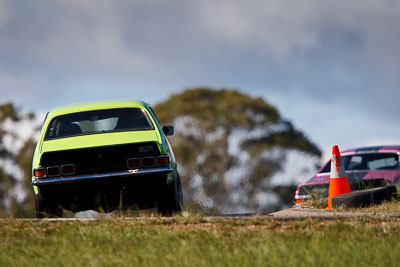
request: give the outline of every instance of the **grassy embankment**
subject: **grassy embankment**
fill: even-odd
[[[127,220],[117,219],[102,219],[90,221],[57,222],[43,221],[24,221],[8,219],[0,220],[0,266],[99,266],[104,265],[123,266],[303,266],[394,266],[400,263],[400,219],[378,219],[370,218],[346,220],[321,220],[273,221],[261,217],[228,219],[220,218],[208,220],[200,216],[184,214],[170,219],[156,218],[148,218]]]
[[[389,214],[394,214],[392,213],[400,214],[400,199],[394,199],[391,201],[385,201],[378,205],[372,205],[368,207],[354,208],[348,208],[340,207],[329,210],[332,212],[352,212],[365,213],[369,213],[374,214],[372,213]],[[330,211],[325,209],[327,205],[326,203],[322,203],[318,201],[314,200],[309,200],[300,206],[306,208],[311,208],[321,210],[328,211]]]
[[[395,213],[400,213],[400,185],[397,185],[397,190],[398,194],[397,198],[394,198],[390,201],[385,201],[377,205],[372,205],[368,207],[356,208],[347,208],[341,207],[333,209],[332,211],[339,212],[356,212],[379,213],[388,213],[386,214]],[[327,206],[327,202],[321,201],[322,195],[318,194],[314,194],[316,195],[311,195],[311,198],[302,204],[298,206],[302,207],[325,210]]]

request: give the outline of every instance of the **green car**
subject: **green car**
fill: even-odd
[[[147,104],[141,101],[109,101],[66,106],[55,109],[47,114],[33,158],[33,172],[32,183],[35,194],[37,217],[52,216],[62,216],[63,210],[78,211],[94,209],[107,212],[118,209],[143,209],[157,207],[161,214],[168,215],[183,210],[183,200],[180,180],[174,155],[166,136],[173,134],[174,130],[172,126],[161,127],[152,108]]]

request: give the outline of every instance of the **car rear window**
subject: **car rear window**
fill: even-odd
[[[110,132],[121,131],[152,130],[154,128],[145,111],[139,108],[122,108],[120,109],[113,109],[89,111],[64,115],[53,118],[49,125],[46,135],[45,140],[67,137],[80,135]]]
[[[344,166],[345,170],[397,170],[399,167],[399,155],[392,153],[373,153],[369,154],[358,154],[354,155],[342,156]],[[329,161],[319,173],[323,173],[330,172],[331,162]]]

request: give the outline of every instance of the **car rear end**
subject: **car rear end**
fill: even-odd
[[[73,205],[84,210],[99,206],[105,209],[115,209],[121,205],[125,207],[136,204],[142,207],[154,205],[153,200],[166,183],[168,174],[174,171],[170,165],[170,157],[166,154],[161,154],[157,144],[153,142],[146,142],[142,143],[126,144],[112,146],[102,146],[44,153],[42,157],[42,167],[35,169],[36,174],[40,170],[42,176],[36,176],[33,185],[38,186],[42,196],[47,199],[57,199],[58,204],[67,209],[73,209]]]
[[[74,211],[92,209],[111,210],[121,208],[145,208],[155,206],[159,195],[164,188],[170,175],[177,169],[172,153],[168,150],[157,125],[149,113],[142,108],[116,108],[84,111],[53,116],[49,118],[48,126],[43,135],[33,172],[32,183],[36,193],[45,204],[52,211],[58,207]],[[135,116],[134,122],[130,121]]]

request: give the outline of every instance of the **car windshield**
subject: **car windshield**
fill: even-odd
[[[397,154],[389,153],[372,153],[370,154],[362,154],[343,156],[342,157],[343,162],[345,170],[397,170],[399,167],[399,157]],[[323,173],[330,172],[331,162],[329,161],[319,173]]]
[[[88,134],[118,131],[152,130],[154,128],[145,111],[139,108],[123,108],[119,109],[113,109],[89,111],[59,116],[52,119],[46,134],[46,140],[51,139]]]

